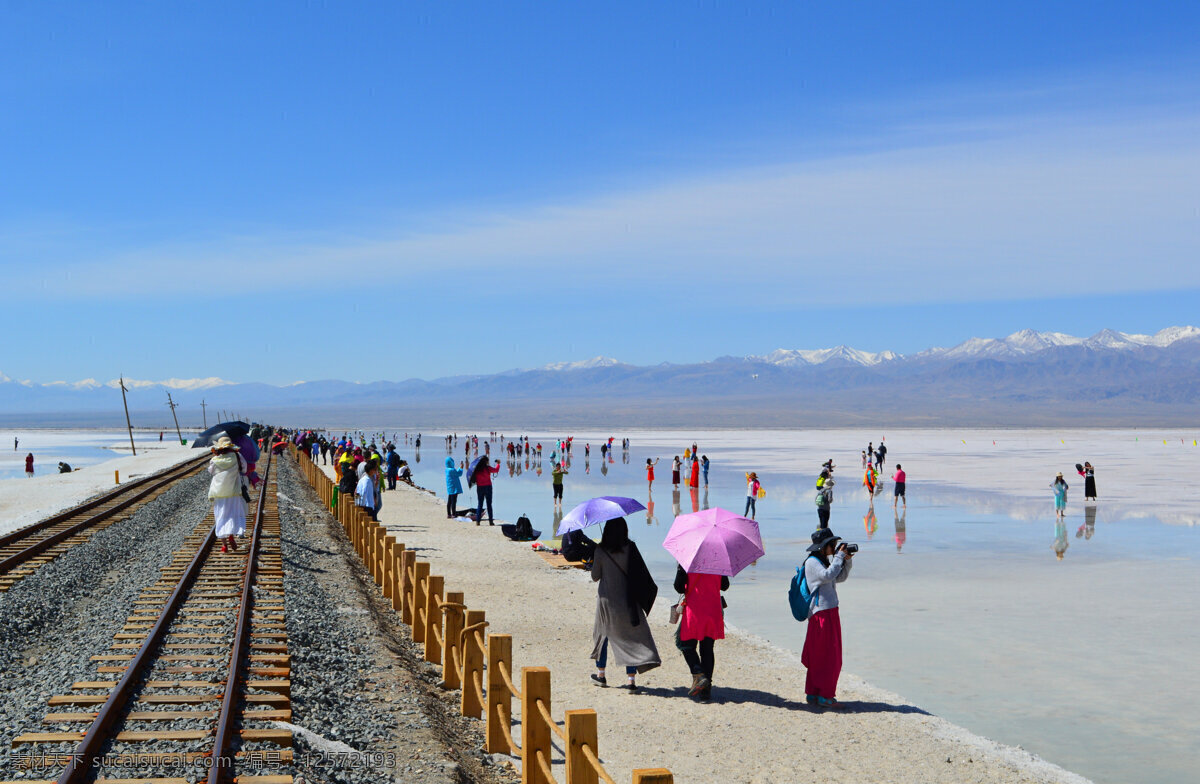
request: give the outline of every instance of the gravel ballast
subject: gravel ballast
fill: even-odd
[[[44,778],[46,774],[18,768],[21,757],[46,751],[71,749],[61,747],[11,746],[12,738],[24,732],[83,729],[87,726],[46,725],[42,722],[50,695],[69,693],[72,682],[96,679],[96,663],[88,660],[93,655],[107,652],[115,634],[124,624],[141,589],[156,581],[175,550],[209,511],[207,474],[200,474],[181,481],[123,521],[105,529],[22,580],[0,596],[0,668],[5,682],[0,701],[0,775],[1,779]]]
[[[292,659],[292,701],[296,765],[305,782],[364,782],[388,781],[424,784],[448,782],[511,782],[516,780],[509,768],[495,766],[483,750],[482,724],[457,715],[459,692],[439,689],[436,669],[422,661],[419,648],[366,572],[339,526],[288,458],[279,462],[279,496],[289,649]]]

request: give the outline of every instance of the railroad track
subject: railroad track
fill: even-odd
[[[203,469],[210,455],[206,451],[203,455],[155,474],[122,485],[110,492],[24,528],[0,536],[0,592],[6,592],[17,582],[74,547],[86,541],[96,532],[127,518],[142,506],[160,495],[176,482]]]
[[[237,549],[223,554],[216,545],[211,512],[186,540],[155,584],[146,586],[108,652],[90,657],[97,665],[96,680],[75,682],[70,693],[51,696],[43,722],[55,731],[22,733],[12,741],[19,766],[57,776],[21,782],[85,782],[179,784],[200,781],[248,784],[291,784],[291,775],[263,775],[265,769],[291,762],[292,733],[273,724],[290,720],[290,671],[284,616],[284,595],[276,485],[269,458],[247,533]]]

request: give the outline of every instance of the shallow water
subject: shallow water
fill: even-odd
[[[1164,523],[1155,516],[1155,500],[1085,506],[1074,488],[1065,526],[1056,526],[1041,464],[1053,450],[1038,444],[1037,433],[1007,447],[1010,465],[1038,464],[1032,494],[1020,496],[992,488],[977,492],[932,476],[909,478],[909,509],[902,516],[892,513],[891,484],[872,504],[861,485],[858,451],[873,434],[844,431],[695,434],[712,463],[708,488],[672,490],[669,460],[693,441],[692,433],[631,432],[632,448],[601,461],[598,433],[577,434],[561,511],[595,495],[632,495],[649,508],[628,518],[632,532],[660,584],[661,600],[670,600],[675,561],[660,546],[676,514],[716,506],[743,512],[746,470],[756,470],[767,492],[757,509],[767,555],[735,578],[729,594],[729,623],[798,652],[806,628],[791,619],[784,596],[817,521],[811,489],[821,461],[832,456],[839,465],[831,524],[836,533],[861,545],[852,576],[841,588],[846,669],[974,732],[1033,752],[1097,782],[1192,781],[1200,756],[1193,741],[1200,731],[1194,703],[1200,680],[1194,661],[1200,646],[1194,620],[1200,616],[1200,529]],[[495,515],[508,522],[526,513],[547,540],[561,515],[552,504],[550,460],[554,435],[528,433],[543,444],[542,458],[507,462],[495,482]],[[400,431],[399,452],[414,465],[417,482],[444,497],[444,441],[426,431],[419,457]],[[954,456],[920,438],[889,437],[888,466],[900,461],[927,468],[936,461],[946,475],[959,471]],[[652,494],[646,493],[645,458],[660,457]],[[1106,464],[1112,466],[1124,440],[1120,435]],[[593,443],[590,460],[583,457],[585,441]],[[473,504],[473,490],[459,504]],[[462,459],[462,439],[453,455]]]
[[[24,459],[27,454],[33,453],[35,458],[35,476],[58,473],[58,462],[65,462],[75,469],[130,455],[129,434],[124,430],[89,430],[27,429],[25,430],[0,432],[0,480],[25,476]],[[139,447],[159,444],[159,431],[144,431],[134,430],[134,444]],[[174,441],[177,437],[174,431],[163,433],[163,440]],[[13,438],[19,438],[18,449],[13,449]],[[194,433],[183,432],[185,438],[193,437]]]

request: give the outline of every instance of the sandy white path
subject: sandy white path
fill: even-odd
[[[0,535],[40,520],[61,510],[78,504],[97,494],[115,488],[114,471],[119,471],[120,481],[124,482],[167,468],[199,454],[201,450],[196,450],[171,442],[164,442],[153,447],[139,446],[138,456],[128,455],[85,467],[68,474],[46,473],[28,477],[0,480]]]
[[[432,563],[432,573],[445,576],[447,590],[462,590],[469,607],[486,610],[491,631],[514,635],[514,666],[550,666],[553,674],[553,714],[559,718],[565,709],[594,707],[599,714],[601,756],[615,781],[629,781],[632,768],[664,766],[673,770],[677,782],[748,782],[759,784],[805,781],[844,782],[1083,782],[1087,781],[1022,751],[985,740],[848,675],[842,677],[840,698],[855,707],[848,713],[816,713],[804,706],[804,670],[797,656],[732,630],[718,645],[713,704],[696,704],[685,696],[690,677],[672,641],[666,612],[673,598],[669,586],[660,586],[660,597],[650,617],[665,665],[641,677],[643,693],[635,696],[614,688],[598,689],[588,682],[595,589],[586,572],[552,570],[525,545],[508,542],[495,528],[445,520],[444,502],[425,492],[405,487],[385,494],[380,518],[397,538]]]

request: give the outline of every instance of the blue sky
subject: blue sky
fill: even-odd
[[[211,376],[278,383],[334,377],[365,381],[493,371],[603,355],[643,364],[836,345],[906,352],[1029,327],[1087,335],[1106,327],[1139,333],[1200,320],[1200,11],[1195,3],[605,3],[10,3],[0,6],[0,259],[5,281],[0,372],[37,381]]]

